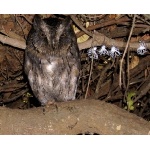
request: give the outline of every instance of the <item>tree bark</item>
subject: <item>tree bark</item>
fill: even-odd
[[[95,133],[103,135],[108,134],[108,135],[115,134],[150,134],[150,123],[147,121],[116,106],[112,104],[108,104],[108,103],[97,100],[90,99],[88,100],[78,100],[66,102],[62,102],[55,104],[57,105],[52,105],[45,109],[44,113],[42,107],[34,108],[26,110],[15,109],[11,109],[3,107],[0,107],[0,134],[50,134],[48,135],[70,134],[91,133]]]

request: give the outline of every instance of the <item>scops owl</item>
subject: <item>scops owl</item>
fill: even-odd
[[[41,105],[45,105],[49,102],[74,100],[76,95],[78,80],[79,80],[80,66],[80,62],[79,49],[77,43],[77,39],[72,27],[72,22],[69,16],[64,19],[61,19],[54,17],[53,18],[41,19],[39,15],[35,15],[33,21],[33,25],[29,33],[27,40],[27,46],[25,52],[25,58],[24,69],[29,81],[32,90],[35,96],[41,103]]]

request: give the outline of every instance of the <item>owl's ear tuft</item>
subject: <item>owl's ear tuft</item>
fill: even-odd
[[[43,21],[39,15],[37,14],[36,14],[33,19],[33,27],[36,31],[37,30],[40,28],[41,24]]]

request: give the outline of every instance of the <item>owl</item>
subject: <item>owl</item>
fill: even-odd
[[[76,36],[72,27],[72,22],[69,16],[64,19],[57,18],[55,17],[51,18],[41,19],[39,15],[35,15],[33,19],[33,24],[31,29],[27,38],[25,54],[24,71],[28,78],[29,83],[35,97],[40,101],[43,106],[50,102],[65,101],[74,100],[76,96],[78,82],[79,78],[80,70],[80,61],[79,48],[78,48]]]

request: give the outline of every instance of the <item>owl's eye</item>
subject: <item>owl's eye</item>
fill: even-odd
[[[41,33],[41,37],[44,37],[46,35],[43,33]]]

